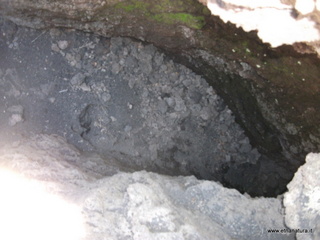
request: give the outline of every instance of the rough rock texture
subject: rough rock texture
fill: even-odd
[[[124,164],[138,170],[145,169],[172,175],[194,175],[200,178],[217,180],[227,186],[236,188],[253,196],[276,196],[284,191],[293,174],[286,166],[278,166],[273,160],[278,158],[261,155],[250,143],[244,132],[234,120],[234,115],[219,96],[202,78],[183,66],[175,63],[162,52],[151,45],[145,45],[139,42],[121,38],[106,38],[78,31],[53,28],[45,31],[19,27],[8,21],[4,21],[0,27],[0,34],[4,36],[0,46],[2,50],[0,62],[0,97],[3,103],[0,107],[0,141],[4,143],[20,137],[21,133],[27,136],[38,133],[58,134],[65,137],[68,141],[83,150],[94,150],[105,156],[112,156]]]
[[[287,226],[292,229],[297,229],[297,239],[300,240],[308,239],[313,240],[320,239],[320,168],[320,154],[311,153],[306,156],[306,163],[298,169],[293,179],[288,186],[288,192],[284,194],[285,217],[285,221]],[[311,230],[313,234],[309,234]]]
[[[47,192],[61,198],[60,203],[54,211],[63,214],[63,218],[69,219],[68,211],[60,212],[64,201],[76,206],[81,217],[83,228],[78,227],[66,235],[58,228],[62,226],[57,221],[53,228],[47,226],[46,236],[39,236],[38,231],[32,224],[40,222],[36,217],[43,216],[41,222],[45,222],[52,217],[52,211],[47,211],[48,215],[38,215],[37,209],[41,206],[41,195],[35,195],[38,205],[34,206],[31,202],[23,202],[32,199],[32,195],[10,200],[17,206],[7,203],[6,208],[13,209],[9,218],[24,219],[25,208],[34,213],[29,216],[27,222],[2,220],[4,214],[0,215],[3,229],[15,229],[7,236],[3,235],[8,231],[0,231],[0,239],[15,239],[23,231],[26,224],[32,228],[22,236],[26,239],[51,239],[51,233],[55,236],[59,235],[59,239],[87,239],[93,240],[112,239],[116,240],[131,239],[144,240],[157,239],[161,240],[178,239],[202,240],[225,239],[276,239],[294,239],[294,234],[267,233],[268,229],[285,229],[282,212],[283,212],[280,199],[264,198],[252,198],[241,195],[238,191],[224,188],[218,183],[206,181],[200,181],[193,177],[171,177],[145,172],[126,173],[119,171],[123,168],[112,161],[89,154],[84,155],[74,147],[70,145],[61,137],[54,135],[36,135],[30,138],[22,138],[17,142],[0,148],[0,170],[3,176],[4,170],[9,170],[44,185]],[[1,188],[3,195],[0,200],[0,209],[4,200],[14,192],[10,188]],[[25,207],[19,212],[13,211],[21,205]],[[6,185],[10,186],[10,182],[6,181]],[[55,207],[47,204],[47,208]],[[79,232],[83,233],[80,238]]]
[[[210,16],[209,10],[196,1],[168,1],[164,0],[155,2],[147,0],[109,1],[80,1],[10,0],[0,0],[0,6],[1,14],[19,24],[40,28],[45,28],[55,26],[85,30],[106,36],[127,36],[150,42],[172,54],[175,60],[188,66],[196,72],[201,73],[225,100],[230,109],[235,113],[236,119],[245,130],[250,139],[252,144],[272,158],[275,164],[293,171],[304,161],[305,153],[320,150],[320,134],[318,126],[320,119],[318,112],[320,107],[319,82],[319,60],[315,54],[303,54],[297,53],[292,46],[284,46],[274,49],[267,45],[263,45],[254,33],[246,33],[230,24],[225,24],[216,17]],[[23,120],[19,114],[13,116],[12,125]],[[306,52],[309,48],[302,43],[295,46]],[[117,71],[117,65],[113,70]]]
[[[67,31],[55,28],[44,32],[20,27],[5,21],[0,30],[6,42],[0,43],[3,57],[0,61],[0,98],[4,100],[0,108],[0,141],[5,142],[20,136],[21,132],[25,135],[40,133],[59,134],[82,150],[93,150],[105,156],[112,156],[127,166],[140,170],[145,169],[172,175],[194,175],[203,179],[213,179],[223,182],[227,179],[235,179],[242,173],[234,172],[225,175],[225,169],[230,168],[236,169],[240,165],[257,163],[261,157],[257,150],[251,146],[244,132],[234,120],[234,116],[223,101],[203,78],[181,65],[175,63],[152,45],[147,45],[125,38],[106,38],[77,31]],[[267,192],[275,192],[276,185],[258,177],[259,173],[266,173],[269,179],[273,178],[274,171],[271,166],[251,173],[256,179],[254,183],[249,179],[242,179],[243,190],[261,195]],[[14,35],[10,37],[10,29],[14,31]],[[12,44],[9,39],[14,39]]]

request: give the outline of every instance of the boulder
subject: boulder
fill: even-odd
[[[294,176],[293,180],[288,185],[288,192],[284,194],[285,218],[285,222],[288,227],[296,231],[298,240],[312,239],[313,240],[320,239],[320,174],[320,153],[309,153],[306,158],[306,163],[298,169]]]
[[[1,239],[39,239],[86,239],[90,240],[111,239],[162,239],[200,239],[247,239],[294,239],[294,233],[271,233],[270,230],[285,229],[283,218],[281,200],[274,198],[252,198],[242,195],[236,190],[224,188],[218,183],[196,179],[192,176],[186,177],[179,176],[171,177],[144,171],[130,173],[130,169],[126,169],[118,165],[111,159],[103,159],[96,155],[88,153],[84,154],[71,145],[67,143],[65,139],[56,135],[45,135],[41,134],[28,138],[22,138],[17,142],[1,147],[0,152],[0,180],[1,191],[0,207],[1,211],[0,220],[3,229],[0,233]]]

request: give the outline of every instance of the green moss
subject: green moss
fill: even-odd
[[[202,15],[203,14],[206,16],[210,16],[211,15],[211,11],[206,7],[203,7],[202,11]]]
[[[160,13],[169,12],[173,10],[176,12],[184,12],[188,9],[185,9],[185,5],[183,2],[183,1],[162,0],[161,1],[157,1],[153,7],[152,11],[155,13]]]
[[[168,0],[161,0],[156,2],[147,0],[128,0],[121,2],[119,2],[112,7],[113,11],[123,11],[128,12],[128,17],[132,14],[144,18],[148,21],[156,21],[160,23],[167,24],[176,25],[182,24],[190,28],[197,29],[201,29],[205,24],[205,17],[201,15],[206,12],[206,8],[200,4],[196,4],[190,0],[174,0],[176,1]],[[103,15],[109,15],[106,13],[112,9],[105,8],[101,9],[100,13],[95,16],[96,20],[105,16]]]
[[[159,22],[160,22],[168,24],[183,24],[191,28],[197,29],[201,29],[205,24],[205,20],[203,16],[194,16],[190,14],[184,13],[159,13],[161,14],[156,14],[152,16],[153,19]]]
[[[147,12],[147,9],[149,5],[147,3],[140,1],[132,1],[131,3],[127,2],[121,2],[115,5],[115,8],[118,9],[122,9],[126,11],[127,12],[131,12],[135,10],[139,10],[145,12]]]

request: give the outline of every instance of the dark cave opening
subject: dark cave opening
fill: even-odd
[[[2,51],[0,66],[1,88],[0,96],[5,101],[1,108],[1,119],[0,126],[4,140],[20,133],[27,135],[42,133],[62,135],[71,143],[83,151],[94,151],[105,157],[113,157],[126,167],[138,170],[144,169],[171,175],[194,175],[198,178],[219,181],[226,187],[235,188],[252,196],[275,197],[286,190],[286,184],[292,179],[295,167],[287,167],[286,158],[280,154],[281,146],[279,142],[272,134],[268,124],[256,110],[252,108],[252,129],[240,124],[244,120],[241,115],[234,116],[231,110],[236,106],[250,108],[253,97],[246,95],[238,82],[246,80],[241,77],[222,73],[210,66],[201,66],[196,69],[207,69],[199,75],[177,62],[183,63],[183,59],[177,59],[171,54],[167,55],[162,51],[149,44],[126,38],[105,38],[92,34],[66,29],[53,29],[37,30],[19,27],[9,22],[2,22],[0,31],[5,40],[0,42]],[[233,103],[226,95],[226,85],[234,89]],[[225,78],[224,85],[214,84],[213,78]],[[184,63],[189,68],[191,63]],[[262,139],[257,142],[251,139]]]

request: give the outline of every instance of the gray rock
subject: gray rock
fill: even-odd
[[[60,50],[60,49],[57,44],[52,44],[51,49],[52,51],[59,52]]]
[[[22,115],[23,114],[14,113],[16,114],[12,114],[10,117],[8,122],[9,126],[14,126],[19,123],[24,121],[24,119]]]
[[[86,77],[85,75],[81,73],[78,73],[72,77],[70,81],[71,84],[75,86],[80,86],[84,81]]]
[[[19,123],[24,121],[25,120],[23,116],[24,112],[24,110],[23,106],[19,105],[15,105],[10,107],[6,110],[11,113],[13,113],[12,114],[9,119],[8,123],[10,127],[17,125]]]
[[[166,102],[164,101],[160,101],[158,105],[158,110],[163,114],[165,114],[167,111],[168,110],[168,106]]]
[[[69,45],[68,41],[62,40],[64,41],[58,41],[58,43],[57,43],[59,48],[62,50],[65,50],[68,46]]]
[[[297,240],[316,240],[320,239],[320,168],[320,154],[311,153],[306,156],[306,163],[298,169],[294,176],[293,180],[288,185],[288,192],[285,193],[283,202],[285,207],[285,222],[288,227],[293,230],[298,230],[297,235]]]
[[[109,101],[111,98],[111,94],[110,94],[106,92],[105,92],[101,94],[101,99],[105,102]]]
[[[20,208],[19,216],[24,219],[24,208],[18,207],[28,201],[28,210],[32,209],[33,217],[25,221],[10,221],[4,219],[3,210],[0,216],[0,220],[5,228],[0,233],[0,238],[13,223],[16,230],[30,225],[30,231],[24,232],[24,239],[34,239],[39,230],[31,227],[35,224],[51,222],[55,227],[55,232],[51,234],[58,239],[64,239],[67,235],[69,239],[110,239],[114,240],[131,239],[153,239],[170,240],[174,239],[189,240],[228,240],[234,239],[253,240],[260,239],[265,240],[294,239],[294,234],[267,233],[268,229],[284,229],[281,201],[277,199],[267,198],[252,198],[242,195],[236,190],[224,188],[218,183],[198,180],[194,177],[171,177],[143,171],[131,173],[124,173],[128,169],[116,164],[112,158],[102,159],[97,155],[86,153],[82,153],[57,135],[36,135],[29,139],[21,138],[20,141],[0,148],[1,184],[5,182],[7,187],[2,187],[2,200],[13,190],[9,187],[11,179],[4,180],[5,175],[1,172],[4,167],[30,180],[24,180],[23,191],[16,183],[15,191],[20,193],[20,198],[10,200],[4,208],[11,209]],[[40,185],[47,190],[47,194],[60,198],[58,206],[52,201],[45,214],[38,213],[39,205],[30,204],[34,202],[38,203],[42,195],[23,195],[31,179],[33,188]],[[65,229],[65,220],[69,221],[68,226],[72,222],[75,227]],[[19,232],[10,232],[11,236],[15,236]],[[15,216],[15,211],[11,211],[11,216]],[[57,215],[59,219],[51,219]],[[72,219],[73,214],[76,218]]]
[[[118,74],[120,70],[121,66],[117,63],[114,63],[111,68],[112,73],[114,74]]]
[[[174,107],[175,103],[175,100],[174,99],[170,97],[168,97],[164,98],[164,99],[168,105],[168,106],[173,107]]]

